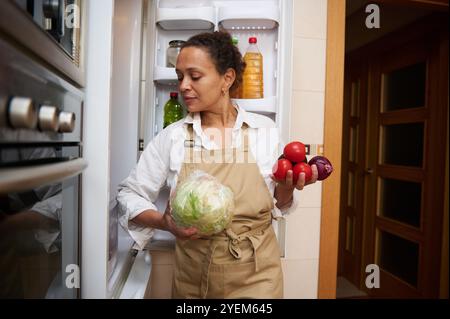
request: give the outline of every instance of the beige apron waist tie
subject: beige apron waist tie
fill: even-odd
[[[235,234],[230,228],[226,229],[225,234],[227,236],[222,236],[220,235],[213,238],[209,249],[205,257],[202,268],[201,285],[201,294],[203,299],[205,299],[208,291],[209,277],[210,267],[212,263],[213,254],[219,243],[219,242],[228,241],[228,249],[231,255],[236,259],[240,259],[242,255],[242,252],[239,246],[239,243],[245,240],[249,240],[253,249],[254,253],[255,272],[258,272],[257,249],[260,244],[260,238],[257,237],[257,235],[261,235],[267,228],[271,226],[271,222],[262,225],[256,228],[243,233],[239,235]]]

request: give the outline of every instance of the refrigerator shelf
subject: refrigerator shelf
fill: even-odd
[[[154,82],[161,84],[176,84],[178,83],[178,79],[175,70],[175,68],[156,66],[154,69],[154,74],[153,78]]]
[[[214,28],[215,22],[215,7],[196,7],[194,8],[158,8],[156,14],[156,22],[163,30],[209,30]]]
[[[280,18],[278,6],[271,4],[258,4],[258,6],[246,7],[219,7],[218,14],[218,22],[220,27],[229,30],[270,30],[278,27]]]
[[[276,96],[271,96],[261,99],[233,99],[233,101],[245,110],[251,112],[263,114],[275,114],[276,112]]]

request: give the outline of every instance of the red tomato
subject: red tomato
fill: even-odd
[[[297,163],[303,162],[306,156],[306,151],[305,146],[302,142],[295,141],[288,144],[284,147],[284,157],[292,162]]]
[[[312,177],[312,171],[311,166],[303,162],[302,162],[298,164],[296,164],[293,168],[293,183],[296,184],[298,180],[300,172],[301,173],[305,173],[305,182],[308,182]]]
[[[281,159],[277,161],[273,167],[272,171],[274,176],[277,180],[283,180],[283,182],[286,178],[286,175],[288,170],[292,170],[292,165],[290,161],[286,159]]]

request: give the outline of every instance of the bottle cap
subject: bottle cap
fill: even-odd
[[[252,44],[256,44],[257,42],[257,38],[255,37],[250,37],[249,39],[249,43]]]
[[[170,92],[170,98],[178,98],[178,92]]]

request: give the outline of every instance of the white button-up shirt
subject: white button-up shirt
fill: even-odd
[[[184,143],[187,136],[187,125],[192,123],[195,134],[195,146],[200,146],[208,150],[217,149],[216,144],[206,135],[201,126],[200,113],[194,113],[181,120],[168,126],[157,135],[145,148],[136,166],[125,180],[120,183],[117,197],[120,214],[120,223],[136,242],[138,248],[143,249],[154,233],[154,229],[135,224],[131,220],[144,211],[149,209],[157,210],[155,203],[162,188],[167,185],[173,193],[184,158]],[[232,131],[232,147],[239,147],[242,141],[242,123],[248,124],[249,150],[255,159],[261,173],[271,194],[274,193],[275,183],[270,177],[273,166],[282,152],[284,144],[280,142],[278,130],[273,120],[265,116],[248,112],[236,105],[237,112],[237,118]],[[281,218],[296,206],[297,197],[294,190],[294,199],[292,205],[282,211],[275,206],[272,213],[275,219]]]

